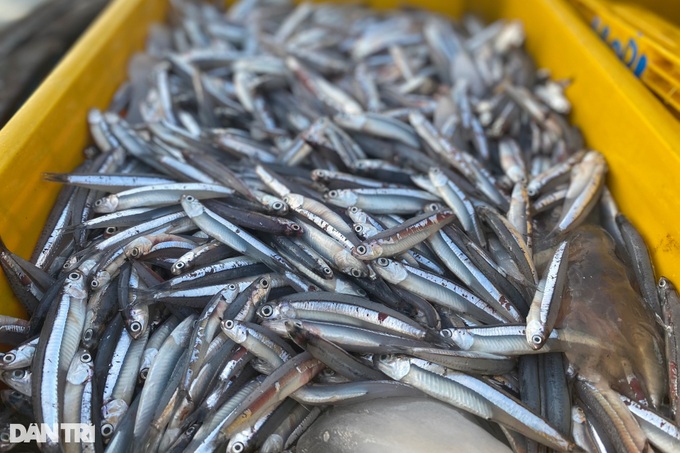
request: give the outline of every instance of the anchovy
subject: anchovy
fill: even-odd
[[[575,445],[544,420],[534,414],[518,401],[481,380],[465,374],[456,372],[448,372],[444,377],[411,363],[407,360],[394,357],[382,356],[377,361],[379,369],[395,379],[414,386],[429,395],[474,414],[482,418],[499,422],[535,440],[551,447],[564,451],[571,451],[576,449]]]
[[[383,256],[388,257],[398,255],[405,252],[420,243],[455,219],[454,215],[451,211],[445,210],[443,211],[427,212],[421,215],[411,218],[398,227],[390,228],[376,234],[368,240],[354,247],[353,254],[358,258],[364,260],[372,260]]]
[[[553,328],[558,315],[566,278],[569,244],[565,241],[559,245],[554,254],[545,277],[540,283],[531,305],[527,319],[526,337],[528,342],[537,350],[543,345]]]

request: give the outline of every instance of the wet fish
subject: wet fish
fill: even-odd
[[[6,421],[49,424],[84,423],[96,426],[94,443],[73,444],[57,429],[38,447],[51,451],[291,451],[309,427],[332,414],[334,406],[389,407],[389,400],[428,396],[477,416],[477,428],[495,440],[505,438],[518,451],[678,449],[678,297],[669,279],[656,280],[648,247],[620,211],[606,185],[607,164],[602,153],[585,149],[581,133],[566,120],[571,107],[562,83],[537,70],[525,51],[522,24],[506,20],[487,25],[470,15],[455,23],[436,14],[408,9],[381,12],[364,6],[239,0],[223,11],[212,2],[172,2],[172,23],[153,27],[146,52],[132,59],[129,78],[106,110],[92,109],[87,118],[94,145],[87,149],[85,163],[70,173],[49,173],[45,178],[64,185],[30,261],[0,245],[0,264],[30,320],[0,316],[0,343],[15,346],[0,357],[0,378],[9,386],[0,415],[0,450],[5,448]],[[410,421],[418,443],[426,418]],[[376,438],[390,435],[383,427],[371,434]]]

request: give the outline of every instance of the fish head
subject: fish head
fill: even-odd
[[[362,278],[368,276],[368,269],[365,263],[353,256],[351,252],[344,248],[333,255],[333,261],[342,272],[357,278]]]
[[[94,373],[92,356],[87,350],[81,349],[74,357],[69,367],[66,378],[69,383],[75,385],[82,385],[86,382],[91,379]]]
[[[110,213],[115,212],[119,204],[118,196],[114,194],[108,196],[100,198],[93,203],[93,209],[95,213]]]
[[[393,284],[398,284],[407,278],[407,271],[399,262],[383,257],[381,257],[374,261],[375,266],[373,268],[379,276]]]
[[[268,303],[263,305],[257,309],[256,314],[260,317],[264,319],[280,319],[282,314],[279,306],[271,303]]]
[[[356,223],[368,223],[368,215],[360,208],[356,206],[349,206],[346,211],[351,220]]]
[[[326,181],[328,180],[330,176],[330,172],[328,170],[320,169],[316,169],[311,172],[311,178],[315,181]],[[285,202],[285,197],[284,200]]]
[[[442,211],[444,210],[444,206],[440,203],[435,202],[431,202],[424,206],[423,209],[424,212],[432,213]]]
[[[236,321],[232,320],[225,320],[221,322],[221,327],[223,331],[230,339],[239,344],[245,342],[248,336],[246,327],[242,324]]]
[[[527,341],[531,347],[535,350],[539,350],[544,344],[546,340],[545,329],[538,320],[532,320],[527,323],[526,331],[525,332]]]
[[[441,169],[437,167],[433,167],[428,171],[428,175],[432,184],[436,187],[444,187],[447,183],[447,177]]]
[[[109,272],[105,270],[99,270],[90,280],[90,287],[93,291],[96,290],[100,290],[106,286],[111,280],[111,276]]]
[[[448,341],[451,342],[460,348],[464,350],[469,350],[472,346],[474,342],[474,338],[466,329],[449,328],[447,329],[443,329],[440,333],[443,338]]]
[[[353,248],[352,253],[356,258],[363,260],[372,260],[382,256],[383,252],[382,247],[378,244],[372,244],[368,242],[363,242]]]
[[[15,353],[10,351],[10,352],[5,353],[0,355],[0,369],[10,366],[16,361],[17,357]]]
[[[243,453],[246,448],[246,444],[248,441],[248,434],[245,432],[238,432],[231,437],[229,441],[226,449],[227,453]]]
[[[329,191],[324,194],[324,199],[333,204],[337,206],[344,207],[349,207],[354,205],[358,202],[358,197],[356,193],[349,189],[344,189],[336,190],[334,189]]]
[[[171,268],[171,273],[176,276],[181,274],[189,269],[189,263],[194,259],[195,255],[193,251],[190,251],[183,255],[175,261]]]
[[[374,362],[378,369],[391,378],[397,380],[403,379],[408,373],[410,369],[410,362],[406,359],[399,356],[388,354],[380,354],[375,356],[374,357]]]
[[[368,238],[374,235],[378,232],[372,225],[365,223],[353,223],[353,230],[357,236],[363,239]]]
[[[237,284],[230,283],[220,290],[220,292],[218,293],[220,304],[229,304],[233,302],[240,293],[240,288]]]
[[[128,405],[123,399],[115,399],[105,404],[102,408],[102,414],[103,416],[100,427],[100,432],[103,438],[106,439],[110,438],[114,433],[117,426],[128,409]]]
[[[272,284],[272,279],[270,275],[264,275],[257,281],[256,286],[256,290],[258,294],[258,297],[266,297],[271,290]]]
[[[280,217],[278,221],[284,225],[284,229],[283,234],[286,236],[293,236],[298,237],[303,234],[303,230],[301,226],[297,223],[291,220]]]
[[[144,306],[138,307],[126,307],[127,315],[125,318],[125,326],[127,331],[133,339],[137,340],[143,335],[147,328],[149,319],[148,307]]]
[[[77,255],[74,255],[67,258],[62,266],[62,271],[67,272],[72,270],[76,268],[79,262],[78,257]]]
[[[149,253],[154,244],[151,240],[145,237],[136,238],[124,247],[124,253],[126,257],[132,259],[136,259],[141,257]]]
[[[282,200],[276,197],[267,194],[262,197],[261,201],[265,206],[267,210],[271,211],[280,215],[286,215],[289,209],[289,205]]]
[[[24,381],[29,373],[28,369],[14,369],[16,370],[7,371],[3,372],[3,378],[9,381],[15,382],[19,382]]]
[[[0,424],[0,452],[10,451],[12,449],[16,446],[16,443],[12,443],[11,440],[10,429],[10,425],[9,421]]]
[[[192,195],[182,195],[180,202],[182,207],[188,216],[188,217],[193,218],[197,217],[204,213],[205,209],[203,205]]]
[[[294,209],[299,208],[302,206],[304,199],[303,195],[293,193],[289,193],[283,197],[283,200],[289,207]]]
[[[86,285],[86,279],[84,274],[78,270],[76,270],[69,273],[66,279],[64,286],[64,293],[75,299],[85,299],[88,295]]]
[[[675,287],[671,281],[665,277],[661,276],[659,280],[657,287],[660,296],[660,300],[664,316],[672,310],[676,306],[680,306],[680,298]]]

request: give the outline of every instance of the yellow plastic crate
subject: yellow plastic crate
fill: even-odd
[[[675,182],[680,173],[680,135],[677,121],[596,36],[565,0],[425,0],[412,3],[422,7],[456,16],[468,11],[479,13],[487,20],[509,18],[522,20],[526,28],[528,50],[539,66],[549,68],[554,77],[575,80],[566,93],[574,105],[572,118],[583,130],[589,146],[601,151],[607,156],[610,167],[609,184],[623,211],[640,228],[650,247],[658,272],[680,283],[680,202]],[[42,173],[48,171],[69,171],[82,159],[81,150],[90,142],[85,113],[94,106],[104,109],[119,84],[125,80],[128,59],[134,52],[143,48],[149,25],[164,18],[168,8],[167,0],[115,0],[83,36],[66,57],[0,133],[0,233],[8,246],[23,256],[29,256],[59,189],[57,184],[42,181]],[[3,278],[0,282],[0,314],[19,315],[23,312],[13,297],[6,282]],[[404,2],[379,0],[372,3],[379,7],[396,6]]]
[[[643,5],[597,0],[573,0],[574,4],[598,35],[606,42],[629,69],[670,107],[680,114],[680,29],[671,22]]]

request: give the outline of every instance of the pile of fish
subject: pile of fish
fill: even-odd
[[[607,166],[602,154],[585,149],[580,132],[566,121],[571,106],[562,92],[567,85],[536,69],[525,50],[522,24],[505,20],[485,25],[472,16],[455,23],[441,16],[417,10],[377,11],[353,5],[290,3],[280,0],[241,0],[224,12],[211,5],[177,0],[170,25],[152,28],[147,52],[132,59],[129,78],[106,111],[92,110],[88,118],[94,145],[85,151],[86,161],[72,173],[45,176],[64,185],[33,256],[27,261],[2,247],[0,264],[31,320],[1,318],[0,342],[17,346],[0,357],[1,379],[12,389],[2,390],[0,449],[10,449],[8,423],[55,426],[38,445],[42,451],[294,451],[298,439],[328,407],[383,398],[427,395],[483,419],[515,452],[544,451],[678,451],[680,447],[676,327],[680,319],[680,299],[668,279],[658,284],[643,239],[617,208],[605,185]],[[95,425],[96,437],[80,444],[66,441],[62,423]]]

